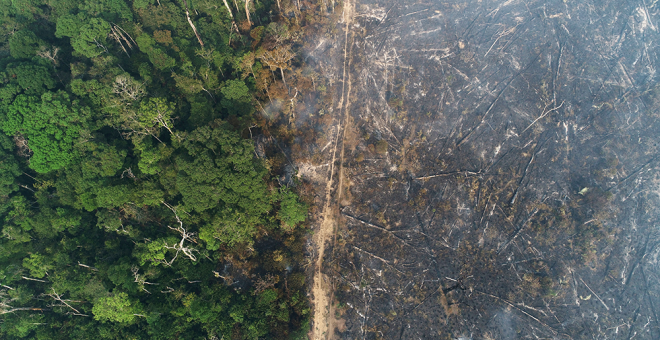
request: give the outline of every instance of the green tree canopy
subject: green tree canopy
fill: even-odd
[[[18,189],[16,178],[22,173],[19,167],[19,164],[13,154],[13,150],[14,146],[11,140],[6,136],[0,133],[0,206],[2,206],[10,194]],[[3,210],[0,207],[0,212]]]
[[[40,95],[46,92],[46,91],[55,87],[55,82],[51,75],[50,70],[46,67],[29,63],[21,63],[8,65],[6,72],[11,78],[15,78],[16,82],[25,94]]]
[[[0,339],[237,339],[289,338],[293,331],[305,327],[306,307],[297,259],[301,257],[304,229],[295,227],[305,217],[305,207],[293,192],[277,188],[269,177],[280,174],[279,164],[268,168],[240,127],[257,121],[261,130],[271,128],[251,116],[258,98],[264,99],[272,75],[253,59],[248,69],[239,68],[240,57],[260,49],[263,33],[247,34],[242,12],[229,13],[223,4],[209,0],[181,2],[169,0],[0,0],[0,45],[6,46],[0,69]],[[268,25],[272,2],[250,2],[250,18]],[[201,49],[190,24],[194,25],[205,45]],[[275,98],[284,91],[275,89],[268,94]],[[257,87],[253,78],[261,74]],[[262,254],[262,243],[270,244]]]
[[[166,69],[172,68],[176,65],[176,61],[166,53],[165,49],[161,48],[157,42],[149,35],[147,33],[143,33],[135,39],[141,51],[147,54],[151,62],[156,68],[161,70]]]
[[[280,209],[278,212],[278,218],[280,219],[282,228],[288,231],[290,231],[298,224],[306,219],[308,209],[307,205],[299,201],[298,196],[286,187],[280,188]]]
[[[238,115],[240,116],[254,113],[254,107],[252,104],[252,96],[249,89],[243,80],[229,80],[224,85],[221,90],[223,97],[222,102],[222,106],[228,110],[232,114]]]
[[[81,132],[86,128],[90,114],[87,108],[78,106],[76,102],[70,100],[69,95],[63,92],[52,93],[44,93],[40,101],[34,96],[19,95],[4,113],[0,113],[0,129],[9,135],[21,134],[28,140],[28,146],[34,154],[30,159],[30,166],[38,172],[43,173],[62,168],[74,159],[77,153],[74,149],[74,144],[80,137]]]
[[[101,16],[104,20],[116,22],[120,20],[133,21],[133,16],[131,10],[124,0],[84,0],[79,5],[79,9],[85,12],[91,16]]]
[[[111,30],[110,24],[102,18],[92,18],[88,19],[82,14],[76,15],[66,15],[59,18],[57,25],[56,36],[61,37],[71,37],[71,45],[75,51],[88,58],[93,58],[107,51],[107,37]]]
[[[37,37],[35,33],[29,30],[25,29],[13,34],[9,40],[10,54],[15,58],[30,58],[34,56],[41,46],[45,46],[46,44],[43,40]]]
[[[92,311],[94,315],[94,319],[101,321],[108,321],[124,323],[131,323],[135,321],[137,315],[135,314],[142,312],[139,303],[130,300],[128,294],[124,292],[120,292],[108,297],[102,297],[95,302]]]
[[[263,180],[267,172],[261,161],[255,158],[254,149],[250,141],[244,140],[225,123],[217,120],[210,126],[201,127],[186,136],[182,144],[185,151],[176,157],[176,165],[179,172],[176,183],[178,190],[181,194],[185,205],[188,209],[200,212],[216,208],[219,212],[216,222],[207,225],[201,237],[211,244],[216,244],[216,240],[231,244],[250,241],[257,225],[265,223],[264,216],[271,208],[269,192]],[[230,220],[230,225],[224,225]]]

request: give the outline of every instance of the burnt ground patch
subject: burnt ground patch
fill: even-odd
[[[340,339],[457,339],[568,338],[579,339],[660,338],[658,315],[659,190],[660,92],[656,75],[660,5],[652,1],[397,1],[358,1],[355,6],[354,23],[350,26],[351,124],[342,127],[345,152],[341,201],[336,202],[340,224],[331,253],[326,253],[325,272],[334,280],[339,313],[347,322]],[[329,139],[307,146],[319,151]]]

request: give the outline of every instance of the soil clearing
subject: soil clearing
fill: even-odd
[[[344,138],[349,116],[351,80],[351,76],[348,70],[350,66],[349,54],[351,43],[349,36],[350,26],[353,20],[353,1],[345,1],[343,6],[344,36],[344,47],[343,72],[341,84],[341,95],[338,105],[339,110],[334,129],[336,133],[334,145],[332,149],[332,156],[328,178],[325,188],[325,202],[321,215],[321,222],[313,238],[314,244],[318,254],[315,263],[315,269],[312,279],[312,298],[313,314],[312,323],[313,327],[310,335],[311,339],[334,339],[334,331],[337,326],[342,329],[346,327],[334,317],[335,311],[333,300],[333,282],[322,271],[324,263],[326,244],[334,241],[337,222],[337,203],[341,202],[342,196],[344,156]],[[338,181],[338,189],[333,188],[338,147],[340,149],[338,169],[337,173]],[[337,195],[337,199],[333,199],[333,194]]]

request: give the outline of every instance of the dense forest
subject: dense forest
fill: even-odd
[[[286,139],[280,138],[277,119],[265,119],[276,109],[287,111],[281,103],[297,93],[287,81],[299,64],[301,11],[288,1],[214,0],[0,0],[0,226],[0,337],[4,339],[305,339],[310,311],[304,289],[303,247],[308,203],[300,194],[299,185],[287,170]],[[253,135],[272,142],[259,144]]]

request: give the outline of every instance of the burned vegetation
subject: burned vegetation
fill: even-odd
[[[357,1],[336,27],[334,45],[322,53],[310,47],[310,63],[335,65],[333,72],[347,71],[343,80],[334,75],[337,91],[332,120],[324,111],[315,116],[327,132],[309,145],[309,158],[299,161],[302,179],[323,186],[318,174],[328,174],[334,186],[328,200],[337,221],[331,249],[326,249],[322,272],[333,281],[333,316],[343,325],[334,331],[340,339],[511,339],[516,338],[595,339],[660,338],[658,267],[658,184],[660,125],[660,89],[656,77],[659,5],[654,1],[397,1],[368,1]]]

